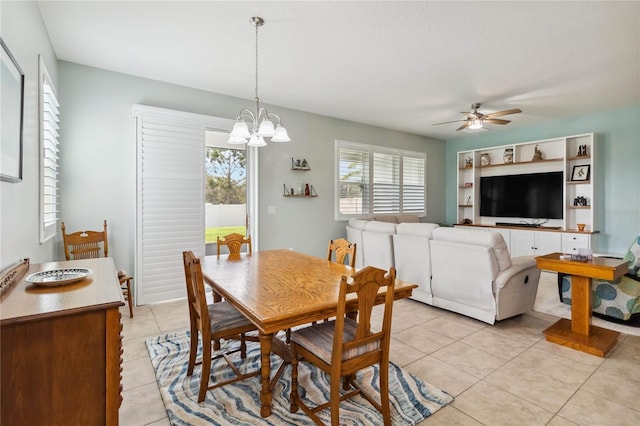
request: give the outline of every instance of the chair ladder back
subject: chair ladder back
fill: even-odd
[[[64,222],[61,223],[61,227],[66,260],[79,259],[85,259],[101,257],[108,257],[107,220],[103,221],[103,231],[93,231],[89,230],[76,232],[67,234]],[[103,255],[99,254],[102,249]]]
[[[346,258],[349,256],[349,266],[355,267],[356,243],[351,243],[343,238],[334,240],[330,240],[328,247],[327,260],[332,261],[333,253],[335,253],[335,261],[338,263],[344,264]]]
[[[220,246],[227,246],[230,256],[238,256],[240,253],[243,244],[248,244],[248,253],[251,254],[252,252],[252,245],[251,236],[244,237],[246,236],[236,233],[231,233],[223,238],[217,237],[217,255],[220,256]]]
[[[341,278],[332,355],[334,357],[341,357],[343,353],[357,347],[368,345],[379,340],[382,349],[383,343],[388,345],[390,333],[391,319],[395,282],[395,268],[391,267],[387,276],[385,270],[369,266],[352,275],[353,283],[348,283],[346,275]],[[343,342],[344,325],[346,314],[346,296],[352,293],[357,293],[358,306],[356,334],[353,340]],[[382,287],[386,287],[382,331],[372,332],[371,327],[371,318],[376,297]]]
[[[200,261],[191,251],[183,252],[183,257],[185,264],[185,276],[187,284],[187,294],[189,303],[191,307],[190,314],[195,325],[205,339],[210,335],[211,329],[209,314],[204,287],[204,283]]]

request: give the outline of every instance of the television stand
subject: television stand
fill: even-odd
[[[518,223],[497,222],[496,221],[496,226],[503,226],[516,227],[535,228],[539,228],[542,226],[539,224],[519,223]]]

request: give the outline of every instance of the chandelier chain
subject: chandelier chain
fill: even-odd
[[[255,99],[257,103],[259,101],[258,90],[258,33],[259,25],[256,25],[255,28],[256,32],[255,39],[256,39],[255,44],[255,92]]]

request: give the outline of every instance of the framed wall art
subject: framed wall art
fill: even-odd
[[[589,180],[590,172],[590,165],[574,165],[573,168],[571,177],[571,181],[587,181]]]
[[[17,62],[2,39],[0,37],[1,50],[0,73],[1,114],[0,131],[0,180],[10,182],[18,182],[22,180],[23,170],[23,146],[24,94],[24,74]]]

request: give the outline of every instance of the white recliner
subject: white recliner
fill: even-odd
[[[431,262],[432,278],[431,283],[432,305],[463,314],[491,324],[497,321],[530,311],[533,307],[540,275],[533,256],[511,258],[505,242],[500,233],[441,227],[433,230],[431,243]]]

